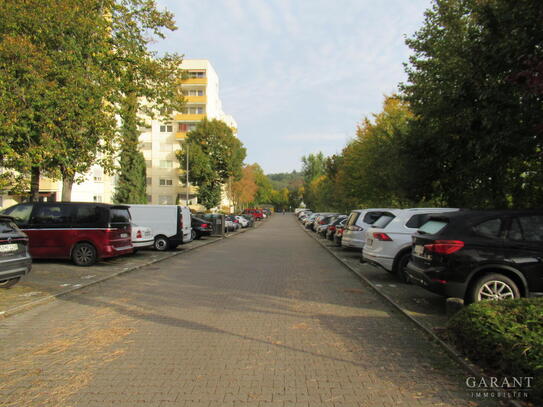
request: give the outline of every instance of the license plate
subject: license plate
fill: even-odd
[[[425,257],[423,256],[424,250],[424,246],[422,245],[415,245],[413,250],[413,254],[414,254],[420,257]]]
[[[16,244],[7,244],[3,245],[0,245],[0,253],[5,253],[15,251],[18,249],[18,245]]]
[[[128,236],[128,234],[124,233],[123,233],[119,236],[122,238],[127,238]]]

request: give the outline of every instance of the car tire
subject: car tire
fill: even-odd
[[[73,263],[79,266],[86,267],[91,266],[96,263],[97,259],[97,253],[96,249],[92,244],[88,243],[79,243],[75,245],[72,251],[72,256],[71,256]]]
[[[411,252],[407,252],[402,254],[397,261],[395,265],[395,269],[393,271],[398,277],[401,281],[407,284],[410,284],[410,279],[405,270],[407,265],[408,264],[411,257]]]
[[[191,234],[191,241],[195,240],[197,237],[197,235],[194,229],[192,229]]]
[[[164,236],[160,235],[155,237],[154,246],[155,250],[160,251],[167,251],[170,247],[169,239]]]
[[[492,274],[487,274],[478,279],[473,285],[467,295],[466,302],[469,303],[477,302],[483,300],[499,300],[520,298],[521,294],[517,284],[511,279],[503,274],[491,273]]]
[[[13,278],[6,280],[0,281],[0,288],[7,289],[13,286],[20,281],[20,277],[15,277],[17,278]]]

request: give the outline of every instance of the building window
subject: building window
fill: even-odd
[[[159,181],[159,185],[162,186],[172,186],[173,184],[173,180],[169,178],[160,178]]]
[[[93,178],[94,182],[102,182],[103,180],[103,173],[102,169],[96,168],[93,172]]]
[[[173,168],[173,161],[169,160],[160,160],[160,168],[166,169],[170,169]]]
[[[152,184],[152,177],[146,177],[146,185],[151,186]]]
[[[101,203],[102,201],[102,196],[100,195],[94,195],[93,198],[93,202]]]
[[[187,113],[190,114],[204,114],[204,108],[202,107],[188,107],[186,110]]]
[[[191,96],[204,96],[204,90],[188,90],[186,93],[186,95]]]
[[[152,142],[145,142],[141,143],[141,148],[144,150],[152,150]]]
[[[202,71],[189,71],[189,73],[188,73],[190,78],[205,78],[205,70],[200,70]]]
[[[160,151],[163,152],[172,152],[173,150],[173,144],[169,143],[162,144],[161,142],[160,147]]]
[[[146,166],[147,168],[151,168],[152,166],[152,160],[145,160]]]
[[[159,195],[159,204],[162,205],[172,205],[174,202],[173,197],[170,195]]]
[[[152,195],[147,195],[147,201],[149,204],[152,203]]]
[[[165,125],[160,125],[160,132],[166,132],[171,133],[173,130],[173,125],[171,124],[163,124]]]

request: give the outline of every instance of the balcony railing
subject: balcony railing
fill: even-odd
[[[178,121],[199,121],[203,120],[206,116],[206,114],[193,114],[185,113],[187,114],[181,113],[179,113],[175,115],[175,120]]]

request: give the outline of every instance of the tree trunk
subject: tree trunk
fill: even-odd
[[[40,168],[38,167],[33,167],[32,166],[31,171],[30,193],[29,200],[31,202],[35,202],[39,201],[39,195],[40,173]]]
[[[62,183],[63,181],[62,190],[62,196],[61,201],[64,202],[71,202],[72,187],[74,182],[74,178],[73,176],[65,175],[63,178]]]

